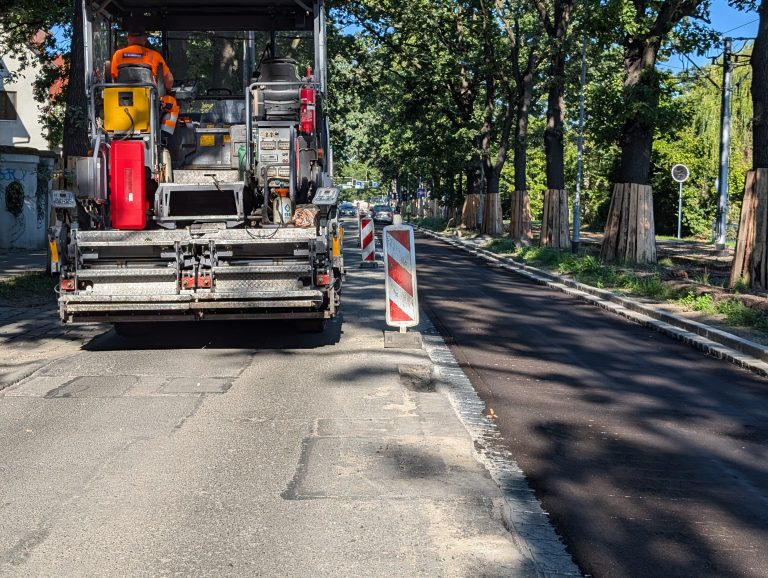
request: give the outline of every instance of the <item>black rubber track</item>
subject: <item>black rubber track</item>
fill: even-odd
[[[713,576],[768,577],[768,381],[725,362],[713,359],[676,341],[510,273],[493,268],[438,241],[421,237],[416,243],[420,302],[443,334],[481,396],[495,413],[506,444],[515,456],[584,573],[599,577],[694,577]]]

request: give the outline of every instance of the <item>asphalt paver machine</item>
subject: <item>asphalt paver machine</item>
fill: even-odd
[[[76,159],[76,185],[55,195],[56,224],[51,230],[53,268],[60,271],[59,308],[63,322],[113,322],[119,328],[131,322],[216,319],[296,319],[319,331],[338,310],[344,269],[337,206],[338,190],[332,186],[332,158],[327,111],[326,21],[323,0],[83,0],[85,65],[91,150],[88,156]],[[149,45],[162,54],[175,79],[172,94],[179,107],[169,119],[164,85],[140,67],[112,79],[110,58],[124,43],[125,31],[140,28],[149,32]]]

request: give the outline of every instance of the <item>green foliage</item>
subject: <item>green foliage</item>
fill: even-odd
[[[517,250],[517,246],[512,239],[506,238],[502,239],[494,239],[487,243],[483,248],[494,253],[503,254],[512,254]]]
[[[33,66],[38,66],[39,70],[33,82],[34,99],[40,104],[40,118],[45,131],[45,136],[52,147],[62,143],[63,137],[63,107],[65,92],[51,93],[50,88],[56,83],[68,78],[68,57],[67,50],[70,44],[71,20],[73,4],[71,0],[0,0],[0,13],[2,17],[0,28],[0,55],[9,55],[18,60],[21,72]],[[56,64],[55,59],[60,56],[65,57],[62,65]],[[58,35],[47,32],[55,29],[58,31]],[[40,34],[40,30],[48,33]]]
[[[717,312],[725,316],[729,323],[738,326],[752,327],[764,331],[768,331],[768,317],[761,311],[751,308],[738,299],[726,299],[728,300],[719,301],[716,305]]]
[[[431,217],[420,219],[413,219],[415,224],[424,228],[437,232],[444,232],[447,228],[447,224],[445,220],[439,218]]]
[[[38,35],[39,31],[49,31],[57,26],[63,26],[71,20],[71,13],[73,4],[71,0],[0,0],[0,13],[2,17],[2,26],[0,26],[0,54],[13,56],[19,61],[23,69],[37,63],[50,62],[57,53],[57,40],[52,34]]]
[[[707,294],[696,295],[695,293],[689,293],[678,300],[677,303],[682,306],[693,311],[708,313],[716,313],[715,303],[711,295]]]
[[[58,282],[58,279],[44,273],[36,272],[14,276],[7,280],[0,281],[0,301],[19,302],[26,302],[44,297],[49,297],[52,301],[55,297],[54,288]]]
[[[515,258],[527,263],[531,263],[544,266],[555,266],[561,262],[563,257],[566,253],[548,247],[534,246],[529,246],[518,249],[514,256]]]
[[[677,221],[678,185],[669,175],[672,165],[684,163],[690,170],[690,180],[683,185],[683,234],[706,239],[711,238],[711,228],[716,215],[717,192],[715,186],[719,168],[720,91],[705,78],[700,75],[692,79],[677,78],[679,94],[671,95],[672,101],[669,106],[674,112],[666,123],[657,130],[652,159],[654,203],[657,232],[671,234],[676,231]],[[751,130],[752,106],[748,88],[748,69],[736,68],[733,76],[735,89],[732,98],[731,160],[729,178],[730,222],[738,221],[745,176],[751,165]],[[707,66],[703,71],[711,77],[719,73],[717,66]],[[749,54],[752,46],[747,44],[743,53]]]
[[[739,299],[735,298],[716,300],[709,294],[698,295],[690,293],[677,300],[678,304],[690,310],[708,314],[716,314],[723,315],[729,324],[737,326],[751,327],[763,331],[768,331],[768,316],[761,311],[751,308]]]
[[[740,277],[734,285],[733,289],[734,293],[746,293],[750,292],[751,288],[749,283],[744,277]]]

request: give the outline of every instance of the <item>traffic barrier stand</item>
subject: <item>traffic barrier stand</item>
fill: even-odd
[[[382,235],[385,269],[386,315],[386,324],[400,329],[396,332],[392,331],[385,332],[385,348],[422,348],[421,334],[413,331],[408,332],[408,328],[419,324],[419,308],[415,256],[414,229],[408,225],[392,225],[384,228]]]
[[[360,231],[361,263],[361,267],[377,268],[377,264],[375,258],[375,230],[372,218],[364,217],[360,219]]]

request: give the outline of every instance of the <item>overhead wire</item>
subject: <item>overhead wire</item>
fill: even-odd
[[[719,34],[723,35],[733,31],[750,25],[759,21],[759,17],[748,22],[732,28],[728,30],[722,32]]]

